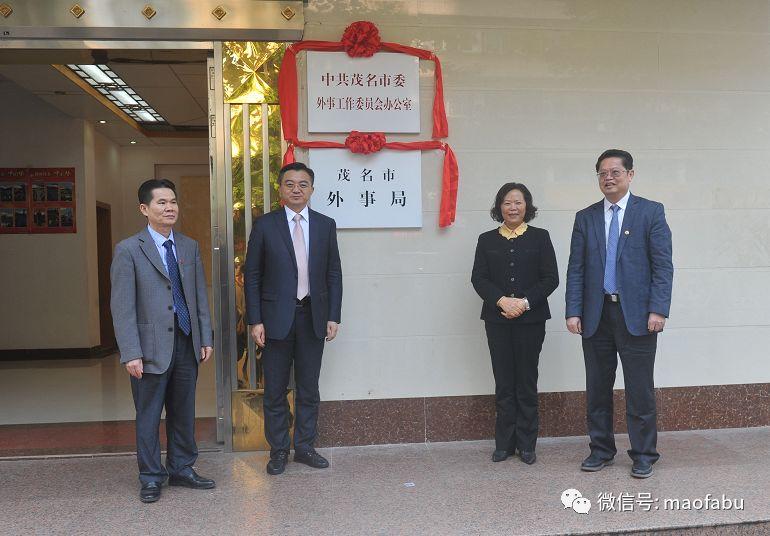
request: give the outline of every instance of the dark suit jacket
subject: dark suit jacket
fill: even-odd
[[[530,225],[525,233],[517,238],[509,240],[501,236],[497,228],[479,235],[471,281],[476,291],[483,300],[481,319],[491,322],[504,323],[528,323],[543,322],[551,317],[547,298],[557,287],[559,282],[557,265],[553,247],[547,231]],[[515,319],[506,319],[501,314],[501,309],[495,304],[502,296],[527,297],[531,309]]]
[[[248,245],[244,275],[247,318],[250,325],[264,323],[267,338],[282,339],[287,337],[295,317],[298,274],[295,253],[285,209],[282,207],[256,219],[253,225]],[[322,338],[326,336],[328,321],[341,322],[342,284],[342,274],[336,234],[336,224],[334,219],[309,209],[309,287],[314,330],[317,337]]]
[[[647,334],[648,315],[652,312],[668,317],[671,299],[673,276],[671,231],[665,219],[664,206],[660,203],[630,194],[618,242],[616,276],[621,306],[628,330],[632,334],[638,336]],[[577,212],[573,230],[567,276],[566,299],[566,317],[581,317],[584,338],[590,337],[597,331],[604,301],[603,283],[606,258],[606,246],[603,200]]]
[[[111,309],[116,337],[120,353],[120,362],[124,364],[141,356],[145,373],[161,374],[169,368],[174,348],[174,323],[173,300],[171,282],[156,247],[146,227],[145,228],[137,234],[118,243],[115,248],[111,269]],[[207,294],[207,285],[197,242],[175,231],[174,236],[177,260],[184,293],[191,320],[193,348],[197,358],[201,346],[213,346],[213,338]]]

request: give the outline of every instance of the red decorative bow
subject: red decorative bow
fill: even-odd
[[[344,50],[350,57],[369,57],[379,51],[408,54],[434,63],[435,92],[432,113],[433,124],[432,133],[433,138],[446,138],[448,134],[448,125],[444,103],[442,70],[440,60],[432,51],[389,42],[381,42],[377,27],[369,21],[357,21],[347,27],[340,42],[318,41],[301,41],[289,45],[286,50],[279,73],[278,82],[280,108],[284,138],[289,143],[283,160],[284,164],[295,161],[294,148],[347,148],[350,152],[368,154],[382,149],[403,150],[443,150],[444,156],[439,222],[439,227],[448,227],[455,221],[459,175],[457,159],[449,145],[436,139],[417,142],[387,142],[383,133],[367,133],[351,132],[344,143],[325,141],[306,141],[298,139],[298,89],[296,57],[300,51],[307,50],[335,52]]]
[[[366,21],[358,21],[349,25],[345,30],[342,37],[341,42],[346,53],[351,57],[371,57],[380,49],[381,41],[378,29],[373,23]]]
[[[386,143],[386,139],[384,133],[364,133],[356,131],[351,131],[345,141],[345,145],[351,152],[356,153],[368,154],[380,151]]]

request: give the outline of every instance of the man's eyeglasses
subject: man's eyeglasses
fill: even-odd
[[[603,171],[596,174],[598,178],[603,180],[610,176],[615,179],[620,178],[623,174],[628,172],[628,170],[622,169],[616,169],[618,168],[607,171]]]
[[[293,190],[295,186],[300,186],[298,187],[302,190],[306,190],[310,188],[311,187],[311,183],[310,182],[302,181],[298,183],[296,183],[289,181],[284,181],[283,184],[288,190]]]

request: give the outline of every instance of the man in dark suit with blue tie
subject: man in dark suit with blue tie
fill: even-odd
[[[625,151],[611,148],[600,155],[596,164],[597,177],[604,199],[577,213],[572,234],[566,289],[566,322],[569,332],[581,334],[586,371],[587,417],[591,453],[580,466],[583,471],[598,471],[613,462],[616,451],[613,429],[613,389],[619,353],[623,367],[628,431],[631,447],[628,453],[633,462],[631,475],[637,478],[646,478],[652,475],[652,465],[658,460],[656,410],[653,375],[658,332],[663,330],[670,309],[673,275],[671,232],[665,218],[664,205],[631,194],[629,188],[634,176],[632,155]]]
[[[130,376],[136,412],[136,439],[142,502],[156,502],[160,497],[162,484],[168,478],[170,485],[209,489],[216,485],[213,480],[199,476],[193,469],[198,453],[194,437],[195,393],[199,364],[209,360],[213,352],[213,340],[204,271],[197,241],[172,230],[179,213],[175,185],[165,179],[149,179],[138,189],[139,209],[149,224],[137,234],[116,244],[111,270],[111,309],[120,358]],[[161,462],[159,431],[161,413],[166,408],[167,455],[165,468]]]
[[[272,449],[266,471],[272,475],[284,473],[290,451],[288,388],[292,364],[294,365],[296,414],[294,429],[295,460],[315,468],[326,468],[330,463],[314,450],[320,397],[318,385],[324,342],[335,339],[341,318],[342,288],[342,273],[334,220],[307,207],[313,191],[314,172],[302,163],[297,162],[285,165],[279,172],[279,192],[284,206],[255,220],[249,240],[245,266],[245,292],[247,317],[252,338],[263,351],[265,436]]]

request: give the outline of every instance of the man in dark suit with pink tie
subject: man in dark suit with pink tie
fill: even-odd
[[[286,397],[292,363],[295,371],[296,418],[294,428],[294,460],[316,468],[326,468],[330,464],[314,450],[320,397],[318,385],[324,342],[335,339],[341,318],[342,288],[342,273],[334,220],[307,207],[313,191],[314,172],[302,163],[296,162],[284,166],[279,173],[279,190],[284,206],[255,220],[249,240],[245,266],[245,292],[247,317],[252,338],[263,349],[265,434],[271,449],[267,472],[273,476],[284,472],[291,447],[289,432],[289,405]]]

